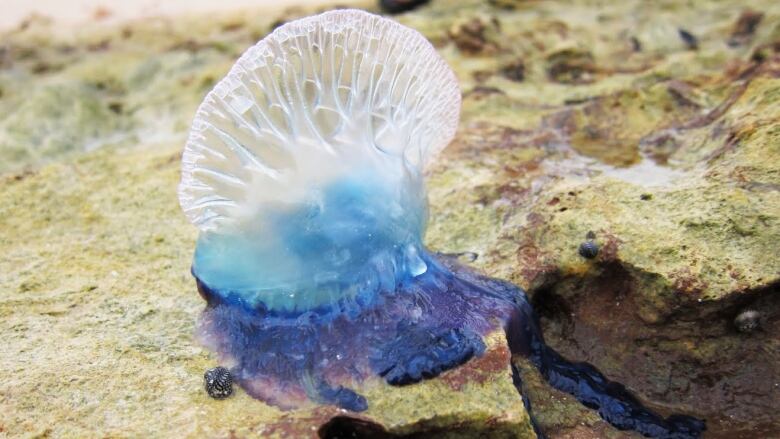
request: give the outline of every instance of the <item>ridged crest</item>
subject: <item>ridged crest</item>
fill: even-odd
[[[359,170],[381,169],[387,157],[402,158],[391,162],[418,171],[453,138],[458,122],[460,105],[460,93],[455,75],[422,35],[389,19],[357,10],[338,10],[291,22],[280,27],[243,54],[228,74],[206,97],[197,112],[183,155],[179,197],[182,208],[190,221],[204,231],[217,231],[238,226],[269,205],[287,205],[340,176]]]

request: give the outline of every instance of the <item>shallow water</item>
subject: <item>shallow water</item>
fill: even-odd
[[[682,178],[687,174],[683,172],[670,167],[661,165],[649,158],[644,157],[637,163],[628,167],[614,167],[606,165],[595,166],[601,170],[605,175],[616,178],[625,182],[641,186],[649,187],[669,185]]]

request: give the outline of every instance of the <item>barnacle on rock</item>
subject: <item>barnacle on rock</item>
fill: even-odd
[[[232,377],[229,371],[225,368],[220,366],[209,370],[204,374],[204,380],[205,388],[210,397],[217,399],[223,399],[229,397],[232,393]]]
[[[584,242],[579,246],[578,251],[581,256],[587,259],[591,259],[595,258],[598,254],[599,250],[599,246],[594,240],[589,240]]]

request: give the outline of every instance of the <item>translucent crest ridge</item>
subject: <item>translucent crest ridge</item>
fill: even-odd
[[[458,123],[461,97],[455,75],[427,40],[416,31],[385,18],[358,10],[337,10],[287,23],[246,51],[229,72],[205,98],[196,114],[182,158],[182,176],[178,192],[181,205],[189,220],[203,231],[230,230],[252,220],[257,212],[267,207],[293,204],[335,180],[356,172],[366,173],[395,185],[402,180],[402,174],[419,174],[429,160],[452,140]]]

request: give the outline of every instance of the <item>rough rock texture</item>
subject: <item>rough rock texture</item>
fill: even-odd
[[[426,33],[457,71],[464,92],[463,121],[457,138],[431,170],[429,246],[438,251],[478,253],[475,265],[489,274],[514,281],[530,291],[550,344],[570,358],[589,361],[663,413],[682,411],[708,419],[708,437],[778,437],[780,396],[780,257],[780,5],[772,1],[673,2],[503,1],[435,2],[397,19]],[[441,379],[407,389],[370,395],[377,407],[351,421],[330,407],[288,414],[251,399],[241,391],[225,401],[211,401],[202,389],[202,373],[216,363],[193,339],[193,327],[202,304],[188,271],[196,233],[183,219],[175,195],[181,148],[189,121],[203,95],[245,49],[282,20],[307,13],[295,10],[269,17],[251,13],[173,20],[152,20],[109,28],[86,26],[73,32],[55,29],[38,17],[0,38],[0,330],[5,337],[0,347],[0,436],[242,436],[277,433],[336,435],[345,432],[403,434],[455,431],[474,437],[488,429],[528,434],[528,419],[508,374],[508,358],[497,334],[492,354],[501,367],[473,361]],[[538,424],[551,437],[636,437],[614,429],[568,396],[552,391],[519,358],[517,363]],[[760,312],[760,329],[738,333],[733,319],[747,308]],[[452,377],[488,370],[490,379],[455,394]],[[577,249],[591,231],[601,248],[596,259],[583,259]]]
[[[331,407],[285,413],[253,399],[241,391],[225,401],[212,400],[203,389],[203,372],[214,365],[214,360],[193,341],[194,323],[203,304],[188,272],[195,232],[180,215],[173,189],[178,178],[178,148],[138,148],[127,150],[102,149],[90,155],[28,173],[4,175],[0,209],[2,294],[0,313],[5,341],[0,349],[0,366],[7,372],[0,386],[0,432],[16,435],[81,437],[88,436],[208,436],[317,437],[320,431],[351,431],[358,418],[369,431],[401,435],[414,433],[461,437],[487,431],[494,437],[534,437],[527,414],[512,379],[510,356],[503,334],[491,335],[485,355],[436,379],[403,388],[391,387],[379,379],[358,389],[369,400],[369,410],[358,416]]]

